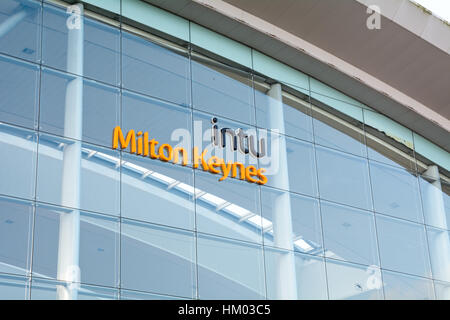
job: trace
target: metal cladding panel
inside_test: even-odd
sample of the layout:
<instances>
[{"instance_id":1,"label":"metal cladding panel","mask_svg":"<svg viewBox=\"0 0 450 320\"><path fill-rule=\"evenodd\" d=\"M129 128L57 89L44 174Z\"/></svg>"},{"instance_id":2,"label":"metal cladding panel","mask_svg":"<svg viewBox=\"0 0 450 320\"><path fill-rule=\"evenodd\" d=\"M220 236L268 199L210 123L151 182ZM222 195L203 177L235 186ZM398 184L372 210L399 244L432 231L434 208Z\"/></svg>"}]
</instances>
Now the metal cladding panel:
<instances>
[{"instance_id":1,"label":"metal cladding panel","mask_svg":"<svg viewBox=\"0 0 450 320\"><path fill-rule=\"evenodd\" d=\"M161 9L157 8L139 0L122 0L122 15L127 18L131 19L138 22L167 34L185 41L189 41L189 21L185 19Z\"/></svg>"},{"instance_id":2,"label":"metal cladding panel","mask_svg":"<svg viewBox=\"0 0 450 320\"><path fill-rule=\"evenodd\" d=\"M251 49L248 47L240 43L225 37L219 34L194 23L190 23L191 37L191 42L195 45L242 65L252 69L252 62Z\"/></svg>"}]
</instances>

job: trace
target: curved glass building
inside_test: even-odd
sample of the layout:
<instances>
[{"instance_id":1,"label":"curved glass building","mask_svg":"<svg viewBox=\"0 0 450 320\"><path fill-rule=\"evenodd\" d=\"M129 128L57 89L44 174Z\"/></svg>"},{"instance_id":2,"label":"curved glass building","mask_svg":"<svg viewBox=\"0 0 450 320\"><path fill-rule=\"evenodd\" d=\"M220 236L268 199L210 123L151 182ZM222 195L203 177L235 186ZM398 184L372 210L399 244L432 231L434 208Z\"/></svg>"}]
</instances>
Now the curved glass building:
<instances>
[{"instance_id":1,"label":"curved glass building","mask_svg":"<svg viewBox=\"0 0 450 320\"><path fill-rule=\"evenodd\" d=\"M339 10L326 1L293 1L183 0L178 1L102 0L72 1L1 0L0 13L0 299L450 299L450 148L448 90L434 94L432 89L413 90L415 82L427 81L431 87L448 86L449 77L438 78L450 64L449 54L417 34L409 47L409 31L402 20L382 11L380 30L366 28L366 1L345 1L340 4L343 11L361 13L361 19L351 18L334 26L332 20L312 21L326 7L339 17ZM436 61L432 71L403 65L410 57L398 62L390 51L397 43ZM373 73L357 61L362 49L372 46L365 62L377 65ZM338 51L338 42L353 36L355 48ZM360 20L362 30L344 36L341 31L351 26ZM379 48L373 45L383 37L385 31L394 39ZM398 11L421 10L405 0ZM325 45L319 45L330 28L337 31ZM384 55L392 62L384 66L375 58ZM309 29L308 36L294 30L294 25ZM398 84L381 73L396 74ZM427 80L427 73L434 71L436 81ZM447 26L436 35L449 35ZM442 98L441 109L432 107ZM415 59L420 68L426 62ZM290 11L299 13L298 21ZM410 80L403 86L402 77Z\"/></svg>"}]
</instances>

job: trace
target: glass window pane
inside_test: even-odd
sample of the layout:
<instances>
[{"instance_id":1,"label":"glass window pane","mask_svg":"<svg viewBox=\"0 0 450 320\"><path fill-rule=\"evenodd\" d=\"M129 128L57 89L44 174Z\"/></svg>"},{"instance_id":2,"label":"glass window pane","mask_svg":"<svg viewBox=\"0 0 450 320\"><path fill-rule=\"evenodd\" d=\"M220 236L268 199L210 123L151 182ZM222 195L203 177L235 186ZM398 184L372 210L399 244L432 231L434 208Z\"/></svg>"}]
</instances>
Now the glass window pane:
<instances>
[{"instance_id":1,"label":"glass window pane","mask_svg":"<svg viewBox=\"0 0 450 320\"><path fill-rule=\"evenodd\" d=\"M250 153L250 140L253 138L255 142L257 137L256 128L236 122L216 117L217 116L198 112L193 112L194 134L194 147L198 147L199 151L207 149L204 158L206 161L213 155L225 160L226 163L230 162L239 162L247 166L249 165L258 166L258 159L254 154ZM213 144L211 138L213 134L212 131L213 124L212 123L213 118L216 118L217 133L217 145ZM234 143L230 131L225 132L225 147L222 147L222 129L230 129L234 134L237 145L234 151ZM257 142L251 145L253 146L252 150L257 151ZM247 154L241 151L243 149L249 150ZM240 137L238 130L242 129L242 134Z\"/></svg>"},{"instance_id":2,"label":"glass window pane","mask_svg":"<svg viewBox=\"0 0 450 320\"><path fill-rule=\"evenodd\" d=\"M437 181L432 177L423 174L422 176L419 176L419 182L424 215L425 224L442 229L450 229L450 184L443 180Z\"/></svg>"},{"instance_id":3,"label":"glass window pane","mask_svg":"<svg viewBox=\"0 0 450 320\"><path fill-rule=\"evenodd\" d=\"M283 92L282 103L270 96L270 87L255 84L255 98L256 110L257 126L261 128L272 130L281 130L277 121L282 121L284 125L284 130L278 132L289 136L308 141L312 141L312 129L311 108L308 102L308 96L302 95L300 98ZM282 118L280 119L281 114Z\"/></svg>"},{"instance_id":4,"label":"glass window pane","mask_svg":"<svg viewBox=\"0 0 450 320\"><path fill-rule=\"evenodd\" d=\"M311 101L314 106L318 106L322 109L334 114L338 114L347 118L353 119L362 122L363 120L363 109L361 103L330 87L324 84L319 82L313 78L310 78L311 92Z\"/></svg>"},{"instance_id":5,"label":"glass window pane","mask_svg":"<svg viewBox=\"0 0 450 320\"><path fill-rule=\"evenodd\" d=\"M253 102L253 94L252 83L250 74L197 55L194 55L192 62L192 76L193 108L215 114L234 120L249 124L255 124L255 112Z\"/></svg>"},{"instance_id":6,"label":"glass window pane","mask_svg":"<svg viewBox=\"0 0 450 320\"><path fill-rule=\"evenodd\" d=\"M267 186L271 186L277 188L289 191L312 196L317 196L317 182L314 149L313 145L307 142L269 132L265 130L258 130L259 135L259 139L265 139L267 144L266 149L266 157L259 159L260 166L266 169L265 175L268 179Z\"/></svg>"},{"instance_id":7,"label":"glass window pane","mask_svg":"<svg viewBox=\"0 0 450 320\"><path fill-rule=\"evenodd\" d=\"M0 4L0 25L7 23L12 23L12 21L16 21L8 31L0 37L0 51L9 55L32 61L38 61L40 57L40 35L41 9L41 5L39 1L27 0L2 0ZM3 74L4 69L0 68Z\"/></svg>"},{"instance_id":8,"label":"glass window pane","mask_svg":"<svg viewBox=\"0 0 450 320\"><path fill-rule=\"evenodd\" d=\"M303 254L269 248L265 247L265 261L267 288L267 299L288 299L311 300L328 299L325 269L325 264L322 258L312 256ZM288 277L284 271L286 267L286 259L288 255L293 255L293 259L295 271L296 290L293 294L289 294L287 286L294 280Z\"/></svg>"},{"instance_id":9,"label":"glass window pane","mask_svg":"<svg viewBox=\"0 0 450 320\"><path fill-rule=\"evenodd\" d=\"M60 289L66 287L65 283L52 280L45 279L33 278L32 282L31 291L31 300L65 300L62 293L60 297L57 291L59 288L62 292L64 291ZM78 289L77 300L113 300L118 299L118 290L116 289L85 285L80 285Z\"/></svg>"},{"instance_id":10,"label":"glass window pane","mask_svg":"<svg viewBox=\"0 0 450 320\"><path fill-rule=\"evenodd\" d=\"M122 209L121 214L124 217L187 229L194 229L195 214L193 176L193 172L191 168L168 164L155 160L123 153L122 178L121 201Z\"/></svg>"},{"instance_id":11,"label":"glass window pane","mask_svg":"<svg viewBox=\"0 0 450 320\"><path fill-rule=\"evenodd\" d=\"M433 278L439 280L443 281L450 282L450 231L435 228L427 227L428 247L429 245L431 263Z\"/></svg>"},{"instance_id":12,"label":"glass window pane","mask_svg":"<svg viewBox=\"0 0 450 320\"><path fill-rule=\"evenodd\" d=\"M414 171L416 168L416 162L415 160L412 142L413 141L412 132L408 133L403 133L408 136L402 137L396 137L394 133L387 135L383 132L366 124L365 129L367 149L369 159L384 163L393 166ZM370 111L364 110L364 114L367 122L367 115L370 114L370 116L376 113ZM380 126L386 125L381 122ZM408 141L404 141L405 137Z\"/></svg>"},{"instance_id":13,"label":"glass window pane","mask_svg":"<svg viewBox=\"0 0 450 320\"><path fill-rule=\"evenodd\" d=\"M28 300L29 286L29 282L28 278L15 276L3 275L0 274L0 300Z\"/></svg>"},{"instance_id":14,"label":"glass window pane","mask_svg":"<svg viewBox=\"0 0 450 320\"><path fill-rule=\"evenodd\" d=\"M88 142L105 146L110 147L112 142L112 133L115 126L119 125L119 89L103 85L93 81L83 80L82 124L82 140ZM44 68L42 74L42 82L40 102L40 121L39 126L41 131L76 139L72 132L65 127L70 127L71 123L76 117L74 114L65 114L70 111L71 102L76 99L75 95L71 95L70 89L76 81L80 81L80 79L64 73Z\"/></svg>"},{"instance_id":15,"label":"glass window pane","mask_svg":"<svg viewBox=\"0 0 450 320\"><path fill-rule=\"evenodd\" d=\"M264 272L262 248L258 245L199 234L197 243L198 253L198 267L199 299L264 299L265 295L264 288Z\"/></svg>"},{"instance_id":16,"label":"glass window pane","mask_svg":"<svg viewBox=\"0 0 450 320\"><path fill-rule=\"evenodd\" d=\"M324 233L324 237L326 256L340 260L369 265L375 265L379 266L378 252L377 248L375 222L373 213L331 203L322 201L321 206Z\"/></svg>"},{"instance_id":17,"label":"glass window pane","mask_svg":"<svg viewBox=\"0 0 450 320\"><path fill-rule=\"evenodd\" d=\"M434 281L434 285L436 297L436 299L441 300L450 300L450 283L442 282L438 281Z\"/></svg>"},{"instance_id":18,"label":"glass window pane","mask_svg":"<svg viewBox=\"0 0 450 320\"><path fill-rule=\"evenodd\" d=\"M18 125L30 128L35 128L37 123L38 98L39 78L39 66L27 63L0 55L0 121Z\"/></svg>"},{"instance_id":19,"label":"glass window pane","mask_svg":"<svg viewBox=\"0 0 450 320\"><path fill-rule=\"evenodd\" d=\"M84 33L85 37L84 44L84 76L117 86L120 84L120 32L118 28L115 28L88 18L84 18Z\"/></svg>"},{"instance_id":20,"label":"glass window pane","mask_svg":"<svg viewBox=\"0 0 450 320\"><path fill-rule=\"evenodd\" d=\"M425 277L431 277L430 265L425 230L424 226L414 223L398 219L388 217L380 215L376 215L377 230L379 243L381 264L383 268Z\"/></svg>"},{"instance_id":21,"label":"glass window pane","mask_svg":"<svg viewBox=\"0 0 450 320\"><path fill-rule=\"evenodd\" d=\"M373 191L374 207L375 211L389 215L417 222L423 222L423 217L421 208L419 187L417 177L408 171L379 163L370 161L370 172Z\"/></svg>"},{"instance_id":22,"label":"glass window pane","mask_svg":"<svg viewBox=\"0 0 450 320\"><path fill-rule=\"evenodd\" d=\"M119 75L120 57L119 53L120 45L120 34L119 30L83 16L81 19L84 23L83 61L84 61L83 75L90 78L115 85L119 85ZM43 64L65 71L73 72L75 71L69 68L68 54L69 46L69 35L72 31L68 29L67 22L70 16L65 9L50 5L44 5L43 32ZM73 29L75 33L77 29Z\"/></svg>"},{"instance_id":23,"label":"glass window pane","mask_svg":"<svg viewBox=\"0 0 450 320\"><path fill-rule=\"evenodd\" d=\"M193 233L177 229L167 228L149 224L139 223L124 219L122 225L121 252L121 286L126 289L132 289L143 291L172 295L189 298L194 296L196 287L195 284L196 279L195 272L195 241Z\"/></svg>"},{"instance_id":24,"label":"glass window pane","mask_svg":"<svg viewBox=\"0 0 450 320\"><path fill-rule=\"evenodd\" d=\"M264 244L267 245L285 249L293 249L286 246L283 242L286 234L292 233L292 244L295 251L311 254L323 254L321 224L321 220L318 200L266 187L261 187L262 214L266 224L264 236ZM286 222L292 226L292 231L286 230Z\"/></svg>"},{"instance_id":25,"label":"glass window pane","mask_svg":"<svg viewBox=\"0 0 450 320\"><path fill-rule=\"evenodd\" d=\"M81 148L82 158L81 162L80 187L80 198L79 205L73 203L68 199L62 200L62 189L64 185L68 185L72 186L72 177L68 176L63 179L64 175L64 157L68 157L66 161L67 165L68 171L74 170L75 166L71 161L74 154L71 150L78 142L53 136L41 134L39 142L38 170L37 199L40 201L70 207L78 207L80 209L115 215L119 215L120 191L120 167L118 166L120 158L120 153L112 150L82 143Z\"/></svg>"},{"instance_id":26,"label":"glass window pane","mask_svg":"<svg viewBox=\"0 0 450 320\"><path fill-rule=\"evenodd\" d=\"M342 116L338 116L330 112L331 109L325 110L314 107L313 112L314 135L315 143L324 146L344 152L351 153L366 158L367 154L364 137L363 125L355 120L351 121L344 120Z\"/></svg>"},{"instance_id":27,"label":"glass window pane","mask_svg":"<svg viewBox=\"0 0 450 320\"><path fill-rule=\"evenodd\" d=\"M187 298L181 298L172 296L162 295L152 294L143 292L127 290L121 290L120 293L120 299L123 300L184 300Z\"/></svg>"},{"instance_id":28,"label":"glass window pane","mask_svg":"<svg viewBox=\"0 0 450 320\"><path fill-rule=\"evenodd\" d=\"M376 300L383 299L381 272L379 268L372 266L366 266L328 259L326 261L326 266L328 282L328 287L330 299L337 300Z\"/></svg>"},{"instance_id":29,"label":"glass window pane","mask_svg":"<svg viewBox=\"0 0 450 320\"><path fill-rule=\"evenodd\" d=\"M118 281L119 227L118 218L109 217L81 212L79 220L79 259L80 281L84 283L102 285L113 287L117 285ZM77 212L62 208L38 205L36 212L34 247L33 274L39 277L48 277L54 279L64 280L64 274L57 274L58 268L64 270L64 261L58 266L59 261L64 253L70 258L70 252L64 251L70 239L63 237L67 234L62 232L71 223L71 219ZM78 223L76 219L74 223Z\"/></svg>"},{"instance_id":30,"label":"glass window pane","mask_svg":"<svg viewBox=\"0 0 450 320\"><path fill-rule=\"evenodd\" d=\"M33 208L32 203L4 197L0 197L0 272L25 275L29 273L31 254L30 250L31 246L31 237L33 213Z\"/></svg>"},{"instance_id":31,"label":"glass window pane","mask_svg":"<svg viewBox=\"0 0 450 320\"><path fill-rule=\"evenodd\" d=\"M368 164L366 159L355 156L330 149L317 146L316 148L320 195L324 199L368 210L372 209L372 205L369 178Z\"/></svg>"},{"instance_id":32,"label":"glass window pane","mask_svg":"<svg viewBox=\"0 0 450 320\"><path fill-rule=\"evenodd\" d=\"M433 284L431 280L426 279L404 274L383 270L383 274L384 288L385 296L387 300L434 300Z\"/></svg>"},{"instance_id":33,"label":"glass window pane","mask_svg":"<svg viewBox=\"0 0 450 320\"><path fill-rule=\"evenodd\" d=\"M162 45L134 35L124 32L122 40L122 76L124 88L182 105L189 106L190 100L189 60L185 49L179 48L174 48L170 49Z\"/></svg>"},{"instance_id":34,"label":"glass window pane","mask_svg":"<svg viewBox=\"0 0 450 320\"><path fill-rule=\"evenodd\" d=\"M190 112L188 109L154 99L124 91L122 98L122 130L124 135L130 130L149 132L149 139L154 139L159 142L159 145L169 143L174 147L179 146L183 147L189 152L191 152L191 131L192 122ZM160 147L156 144L156 150Z\"/></svg>"},{"instance_id":35,"label":"glass window pane","mask_svg":"<svg viewBox=\"0 0 450 320\"><path fill-rule=\"evenodd\" d=\"M12 196L30 199L34 198L36 167L37 137L34 132L16 127L0 124L0 147L2 151L2 157L0 157L0 194L12 195Z\"/></svg>"},{"instance_id":36,"label":"glass window pane","mask_svg":"<svg viewBox=\"0 0 450 320\"><path fill-rule=\"evenodd\" d=\"M203 194L196 199L197 230L201 232L242 240L261 243L261 232L263 227L260 214L259 195L259 190L257 185L231 178L219 182L220 175L202 172L198 170L195 173L195 182L196 194Z\"/></svg>"}]
</instances>

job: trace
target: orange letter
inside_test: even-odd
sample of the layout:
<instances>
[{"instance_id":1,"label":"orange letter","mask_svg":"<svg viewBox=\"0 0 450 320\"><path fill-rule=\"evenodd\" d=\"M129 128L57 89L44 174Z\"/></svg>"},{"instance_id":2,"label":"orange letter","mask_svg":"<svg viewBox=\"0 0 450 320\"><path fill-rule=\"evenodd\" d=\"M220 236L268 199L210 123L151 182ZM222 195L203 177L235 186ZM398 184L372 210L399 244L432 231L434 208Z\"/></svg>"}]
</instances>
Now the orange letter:
<instances>
[{"instance_id":1,"label":"orange letter","mask_svg":"<svg viewBox=\"0 0 450 320\"><path fill-rule=\"evenodd\" d=\"M245 179L245 167L242 163L238 162L236 162L232 164L232 176L234 179L237 175L237 166L239 166L240 172L240 179L243 180Z\"/></svg>"},{"instance_id":2,"label":"orange letter","mask_svg":"<svg viewBox=\"0 0 450 320\"><path fill-rule=\"evenodd\" d=\"M245 171L246 180L250 182L255 183L259 180L256 179L253 179L252 177L257 175L257 169L253 166L251 165L247 167Z\"/></svg>"},{"instance_id":3,"label":"orange letter","mask_svg":"<svg viewBox=\"0 0 450 320\"><path fill-rule=\"evenodd\" d=\"M113 135L113 149L117 149L119 141L120 141L121 147L123 149L127 148L131 140L131 148L130 153L135 153L136 151L136 138L135 131L131 130L127 133L126 140L125 140L121 129L119 125L114 128Z\"/></svg>"},{"instance_id":4,"label":"orange letter","mask_svg":"<svg viewBox=\"0 0 450 320\"><path fill-rule=\"evenodd\" d=\"M143 152L143 156L147 157L149 154L149 148L148 143L149 145L148 137L149 139L149 133L147 132L145 132L143 136L143 147L144 151Z\"/></svg>"},{"instance_id":5,"label":"orange letter","mask_svg":"<svg viewBox=\"0 0 450 320\"><path fill-rule=\"evenodd\" d=\"M266 184L268 180L267 177L262 174L263 173L267 170L263 168L260 168L257 172L257 174L260 179L257 183L262 185Z\"/></svg>"},{"instance_id":6,"label":"orange letter","mask_svg":"<svg viewBox=\"0 0 450 320\"><path fill-rule=\"evenodd\" d=\"M162 144L159 149L159 156L161 161L165 161L166 162L171 160L173 156L173 148L168 144ZM165 155L164 149L166 149L168 153L168 156Z\"/></svg>"},{"instance_id":7,"label":"orange letter","mask_svg":"<svg viewBox=\"0 0 450 320\"><path fill-rule=\"evenodd\" d=\"M137 140L137 151L138 149L137 153L138 155L142 155L143 153L143 144L142 146L143 141L143 137L139 137L142 135L142 131L139 131L137 134L137 135L139 138Z\"/></svg>"},{"instance_id":8,"label":"orange letter","mask_svg":"<svg viewBox=\"0 0 450 320\"><path fill-rule=\"evenodd\" d=\"M199 164L199 160L201 160L202 166L204 171L208 171L208 166L203 157L207 153L207 149L204 149L204 150L201 155L198 155L198 147L194 147L193 150L193 166L194 168L198 168Z\"/></svg>"},{"instance_id":9,"label":"orange letter","mask_svg":"<svg viewBox=\"0 0 450 320\"><path fill-rule=\"evenodd\" d=\"M221 181L225 180L228 176L231 170L232 164L232 163L230 160L226 165L224 161L221 164L222 174L224 175L218 180Z\"/></svg>"},{"instance_id":10,"label":"orange letter","mask_svg":"<svg viewBox=\"0 0 450 320\"><path fill-rule=\"evenodd\" d=\"M209 171L212 173L217 174L221 173L219 172L221 171L214 168L217 167L221 166L221 163L223 163L223 159L221 159L216 156L212 156L208 161Z\"/></svg>"},{"instance_id":11,"label":"orange letter","mask_svg":"<svg viewBox=\"0 0 450 320\"><path fill-rule=\"evenodd\" d=\"M179 153L181 153L183 158L182 161L182 165L185 166L188 164L188 157L187 153L185 149L181 147L176 147L174 150L174 163L178 163L179 159Z\"/></svg>"},{"instance_id":12,"label":"orange letter","mask_svg":"<svg viewBox=\"0 0 450 320\"><path fill-rule=\"evenodd\" d=\"M153 159L159 159L159 155L156 155L155 152L155 147L159 142L154 139L153 139L149 142L150 144L150 157Z\"/></svg>"}]
</instances>

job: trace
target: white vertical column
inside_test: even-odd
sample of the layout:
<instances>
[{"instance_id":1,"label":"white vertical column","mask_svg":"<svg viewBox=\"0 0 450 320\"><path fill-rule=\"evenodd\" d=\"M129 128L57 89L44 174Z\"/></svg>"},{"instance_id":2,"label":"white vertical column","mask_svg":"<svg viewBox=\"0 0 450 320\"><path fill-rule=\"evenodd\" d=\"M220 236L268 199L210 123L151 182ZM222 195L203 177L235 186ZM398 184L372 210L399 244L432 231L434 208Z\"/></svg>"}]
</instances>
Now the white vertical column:
<instances>
[{"instance_id":1,"label":"white vertical column","mask_svg":"<svg viewBox=\"0 0 450 320\"><path fill-rule=\"evenodd\" d=\"M65 106L64 135L76 139L76 141L70 144L66 144L63 151L63 162L62 185L61 191L62 197L61 202L64 207L80 208L81 151L82 127L83 97L83 55L84 30L83 19L83 6L80 4L76 4L77 15L80 12L79 20L80 24L74 24L73 28L69 28L68 35L67 62L67 71L77 75L74 79L69 82L66 89ZM64 300L77 299L78 293L78 283L80 279L79 264L80 211L75 209L68 213L61 213L60 220L57 275L58 279L62 280L67 282L67 286L58 286L57 291L57 297Z\"/></svg>"},{"instance_id":2,"label":"white vertical column","mask_svg":"<svg viewBox=\"0 0 450 320\"><path fill-rule=\"evenodd\" d=\"M424 198L425 211L427 215L427 224L445 229L441 231L433 231L433 236L429 238L430 253L432 268L435 278L436 276L449 282L450 282L450 242L448 228L448 224L446 220L446 215L444 202L438 168L436 165L431 165L423 175L432 180L429 186L424 191ZM442 299L450 299L450 286L444 289Z\"/></svg>"},{"instance_id":3,"label":"white vertical column","mask_svg":"<svg viewBox=\"0 0 450 320\"><path fill-rule=\"evenodd\" d=\"M294 253L291 211L290 196L288 192L284 192L275 198L273 205L273 226L274 242L275 246L289 250L279 254L276 263L276 298L285 300L290 299L297 299L296 275L295 266L295 258ZM271 98L270 102L268 115L270 128L279 130L280 135L285 133L283 106L282 103L282 90L280 84L273 84L267 94ZM279 155L270 154L272 158L278 156L278 173L272 176L273 185L284 190L289 190L289 181L287 161L286 142L283 137L277 137L279 144Z\"/></svg>"},{"instance_id":4,"label":"white vertical column","mask_svg":"<svg viewBox=\"0 0 450 320\"><path fill-rule=\"evenodd\" d=\"M17 12L5 20L0 26L0 38L7 34L10 31L25 18L28 14L26 10L22 8L22 10Z\"/></svg>"}]
</instances>

